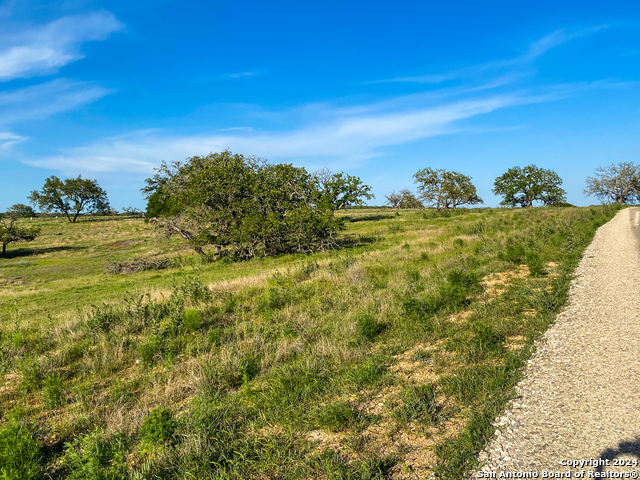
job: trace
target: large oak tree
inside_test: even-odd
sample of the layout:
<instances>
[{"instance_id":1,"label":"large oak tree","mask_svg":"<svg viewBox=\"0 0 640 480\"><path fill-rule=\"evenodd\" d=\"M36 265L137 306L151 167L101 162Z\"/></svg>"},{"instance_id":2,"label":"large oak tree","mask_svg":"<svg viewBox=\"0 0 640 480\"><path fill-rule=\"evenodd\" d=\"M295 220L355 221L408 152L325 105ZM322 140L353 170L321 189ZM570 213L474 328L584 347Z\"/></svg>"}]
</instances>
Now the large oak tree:
<instances>
[{"instance_id":1,"label":"large oak tree","mask_svg":"<svg viewBox=\"0 0 640 480\"><path fill-rule=\"evenodd\" d=\"M482 199L477 195L476 188L471 181L471 178L458 172L439 169L426 168L417 172L413 175L420 198L426 207L434 208L438 211L443 209L456 208L463 205L470 205L483 203Z\"/></svg>"},{"instance_id":2,"label":"large oak tree","mask_svg":"<svg viewBox=\"0 0 640 480\"><path fill-rule=\"evenodd\" d=\"M540 168L535 165L530 165L525 167L515 167L511 168L501 176L495 179L493 191L496 195L505 196L500 205L531 207L535 201L541 201L545 206L554 205L559 205L566 202L566 191L560 187L562 180L556 172L551 170Z\"/></svg>"},{"instance_id":3,"label":"large oak tree","mask_svg":"<svg viewBox=\"0 0 640 480\"><path fill-rule=\"evenodd\" d=\"M80 176L76 178L68 178L63 181L54 175L46 179L41 191L32 191L29 200L42 211L49 212L55 211L64 214L70 222L75 222L81 213L108 212L110 208L106 192L98 184L96 180L84 179Z\"/></svg>"}]
</instances>

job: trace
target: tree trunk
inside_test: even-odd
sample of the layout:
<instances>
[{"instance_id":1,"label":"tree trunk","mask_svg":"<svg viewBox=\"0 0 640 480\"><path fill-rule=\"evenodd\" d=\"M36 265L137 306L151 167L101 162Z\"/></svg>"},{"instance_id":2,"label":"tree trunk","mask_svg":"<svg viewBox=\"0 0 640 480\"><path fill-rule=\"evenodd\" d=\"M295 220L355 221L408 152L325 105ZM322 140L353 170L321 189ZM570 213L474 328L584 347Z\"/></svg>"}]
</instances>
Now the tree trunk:
<instances>
[{"instance_id":1,"label":"tree trunk","mask_svg":"<svg viewBox=\"0 0 640 480\"><path fill-rule=\"evenodd\" d=\"M6 245L8 244L3 243L2 246L2 252L1 256L4 257L5 257L6 249Z\"/></svg>"},{"instance_id":2,"label":"tree trunk","mask_svg":"<svg viewBox=\"0 0 640 480\"><path fill-rule=\"evenodd\" d=\"M77 211L74 216L73 221L73 223L75 223L79 215L80 211Z\"/></svg>"},{"instance_id":3,"label":"tree trunk","mask_svg":"<svg viewBox=\"0 0 640 480\"><path fill-rule=\"evenodd\" d=\"M528 203L528 207L532 207L532 205L533 199L529 197L530 198L527 198Z\"/></svg>"}]
</instances>

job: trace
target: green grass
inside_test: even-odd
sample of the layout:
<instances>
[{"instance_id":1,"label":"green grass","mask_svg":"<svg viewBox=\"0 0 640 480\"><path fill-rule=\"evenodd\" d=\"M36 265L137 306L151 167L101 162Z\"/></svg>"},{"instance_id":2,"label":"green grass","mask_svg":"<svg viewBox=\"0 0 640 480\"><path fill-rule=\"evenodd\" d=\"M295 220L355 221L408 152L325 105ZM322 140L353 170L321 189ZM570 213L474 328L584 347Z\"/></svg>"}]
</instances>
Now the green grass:
<instances>
[{"instance_id":1,"label":"green grass","mask_svg":"<svg viewBox=\"0 0 640 480\"><path fill-rule=\"evenodd\" d=\"M339 241L341 249L310 255L293 255L240 262L202 262L179 242L156 239L150 226L137 219L72 223L45 221L38 241L11 248L0 262L0 461L2 478L38 478L45 470L54 478L312 478L363 479L412 477L458 479L475 467L476 455L492 433L491 422L506 406L537 337L547 329L566 300L572 272L597 228L617 213L614 207L585 208L483 209L436 213L429 211L350 210L345 213L348 228ZM169 268L126 275L104 275L107 262L139 259L171 259Z\"/></svg>"}]
</instances>

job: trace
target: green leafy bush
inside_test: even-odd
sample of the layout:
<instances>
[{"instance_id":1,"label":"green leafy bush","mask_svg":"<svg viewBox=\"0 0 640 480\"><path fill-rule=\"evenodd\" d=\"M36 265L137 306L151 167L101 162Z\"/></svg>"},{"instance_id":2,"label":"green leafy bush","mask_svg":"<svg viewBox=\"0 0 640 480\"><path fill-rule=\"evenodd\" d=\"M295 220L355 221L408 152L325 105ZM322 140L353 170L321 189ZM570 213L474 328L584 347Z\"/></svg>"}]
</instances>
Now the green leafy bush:
<instances>
[{"instance_id":1,"label":"green leafy bush","mask_svg":"<svg viewBox=\"0 0 640 480\"><path fill-rule=\"evenodd\" d=\"M200 311L193 309L187 309L184 314L183 323L184 328L187 332L192 333L196 331L200 328L202 320L202 315Z\"/></svg>"},{"instance_id":2,"label":"green leafy bush","mask_svg":"<svg viewBox=\"0 0 640 480\"><path fill-rule=\"evenodd\" d=\"M124 436L118 434L108 439L103 431L98 429L67 444L65 448L65 454L63 458L63 463L69 470L68 480L124 480L128 478L126 464L128 447Z\"/></svg>"},{"instance_id":3,"label":"green leafy bush","mask_svg":"<svg viewBox=\"0 0 640 480\"><path fill-rule=\"evenodd\" d=\"M357 331L359 335L369 341L374 341L385 329L385 325L377 321L374 315L370 314L362 314L356 318L356 323Z\"/></svg>"},{"instance_id":4,"label":"green leafy bush","mask_svg":"<svg viewBox=\"0 0 640 480\"><path fill-rule=\"evenodd\" d=\"M62 384L62 376L58 373L51 374L43 381L43 402L45 407L51 409L59 407L64 403L65 396Z\"/></svg>"},{"instance_id":5,"label":"green leafy bush","mask_svg":"<svg viewBox=\"0 0 640 480\"><path fill-rule=\"evenodd\" d=\"M151 411L142 423L140 431L140 435L143 441L150 444L159 444L171 441L174 437L177 426L176 421L174 420L172 411L165 406L159 406Z\"/></svg>"},{"instance_id":6,"label":"green leafy bush","mask_svg":"<svg viewBox=\"0 0 640 480\"><path fill-rule=\"evenodd\" d=\"M529 269L530 275L533 277L543 277L546 273L545 264L540 255L536 252L527 252L526 257L526 263Z\"/></svg>"}]
</instances>

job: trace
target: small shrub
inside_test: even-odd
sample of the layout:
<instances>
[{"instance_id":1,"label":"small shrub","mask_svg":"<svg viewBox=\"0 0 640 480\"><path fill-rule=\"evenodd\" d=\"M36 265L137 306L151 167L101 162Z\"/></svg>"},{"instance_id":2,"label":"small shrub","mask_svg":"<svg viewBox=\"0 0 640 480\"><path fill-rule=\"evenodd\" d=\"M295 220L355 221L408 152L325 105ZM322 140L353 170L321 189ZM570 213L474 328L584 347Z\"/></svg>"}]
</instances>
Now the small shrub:
<instances>
[{"instance_id":1,"label":"small shrub","mask_svg":"<svg viewBox=\"0 0 640 480\"><path fill-rule=\"evenodd\" d=\"M140 356L142 361L147 365L151 365L155 360L156 355L160 354L160 345L156 338L151 338L139 345L138 350Z\"/></svg>"},{"instance_id":2,"label":"small shrub","mask_svg":"<svg viewBox=\"0 0 640 480\"><path fill-rule=\"evenodd\" d=\"M209 329L208 336L209 344L212 345L217 346L221 345L224 332L225 331L221 328L214 328L210 330Z\"/></svg>"},{"instance_id":3,"label":"small shrub","mask_svg":"<svg viewBox=\"0 0 640 480\"><path fill-rule=\"evenodd\" d=\"M361 314L356 320L357 331L359 335L369 341L374 341L385 329L385 325L377 321L374 315L370 314Z\"/></svg>"},{"instance_id":4,"label":"small shrub","mask_svg":"<svg viewBox=\"0 0 640 480\"><path fill-rule=\"evenodd\" d=\"M379 383L383 377L387 367L387 363L384 358L377 356L365 358L364 362L359 365L355 366L348 370L346 376L349 382L353 384L357 388L361 388Z\"/></svg>"},{"instance_id":5,"label":"small shrub","mask_svg":"<svg viewBox=\"0 0 640 480\"><path fill-rule=\"evenodd\" d=\"M543 277L546 273L545 264L541 257L538 253L534 252L528 252L526 255L526 263L529 269L530 275L533 277Z\"/></svg>"},{"instance_id":6,"label":"small shrub","mask_svg":"<svg viewBox=\"0 0 640 480\"><path fill-rule=\"evenodd\" d=\"M155 445L165 443L173 439L176 431L177 425L175 421L171 410L163 406L159 406L151 411L141 424L140 435L143 441L149 444Z\"/></svg>"},{"instance_id":7,"label":"small shrub","mask_svg":"<svg viewBox=\"0 0 640 480\"><path fill-rule=\"evenodd\" d=\"M521 264L525 257L525 248L522 244L518 243L513 243L508 245L505 252L500 252L499 257L500 259L508 261L515 264Z\"/></svg>"},{"instance_id":8,"label":"small shrub","mask_svg":"<svg viewBox=\"0 0 640 480\"><path fill-rule=\"evenodd\" d=\"M28 392L40 389L42 385L43 377L42 368L38 360L35 356L28 356L22 360L19 366L19 370L22 376L20 387L23 390Z\"/></svg>"},{"instance_id":9,"label":"small shrub","mask_svg":"<svg viewBox=\"0 0 640 480\"><path fill-rule=\"evenodd\" d=\"M420 259L424 261L428 261L429 259L430 258L428 253L426 252L421 252Z\"/></svg>"},{"instance_id":10,"label":"small shrub","mask_svg":"<svg viewBox=\"0 0 640 480\"><path fill-rule=\"evenodd\" d=\"M465 243L463 239L459 238L455 238L453 242L454 247L458 248L462 248L463 247Z\"/></svg>"},{"instance_id":11,"label":"small shrub","mask_svg":"<svg viewBox=\"0 0 640 480\"><path fill-rule=\"evenodd\" d=\"M196 331L200 328L202 321L202 317L201 312L195 309L187 309L184 314L183 323L184 328L188 333L192 333Z\"/></svg>"},{"instance_id":12,"label":"small shrub","mask_svg":"<svg viewBox=\"0 0 640 480\"><path fill-rule=\"evenodd\" d=\"M67 478L71 480L123 480L127 478L127 446L123 435L117 435L111 438L107 438L102 430L97 430L89 434L76 439L65 447L65 454L63 458L63 463L70 472Z\"/></svg>"},{"instance_id":13,"label":"small shrub","mask_svg":"<svg viewBox=\"0 0 640 480\"><path fill-rule=\"evenodd\" d=\"M54 374L50 374L43 382L43 401L45 408L51 409L59 407L64 404L65 396L62 385L62 378L59 372Z\"/></svg>"},{"instance_id":14,"label":"small shrub","mask_svg":"<svg viewBox=\"0 0 640 480\"><path fill-rule=\"evenodd\" d=\"M20 420L13 418L7 422L0 426L0 478L3 480L34 480L42 478L42 454L39 445L29 428Z\"/></svg>"}]
</instances>

